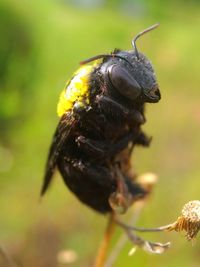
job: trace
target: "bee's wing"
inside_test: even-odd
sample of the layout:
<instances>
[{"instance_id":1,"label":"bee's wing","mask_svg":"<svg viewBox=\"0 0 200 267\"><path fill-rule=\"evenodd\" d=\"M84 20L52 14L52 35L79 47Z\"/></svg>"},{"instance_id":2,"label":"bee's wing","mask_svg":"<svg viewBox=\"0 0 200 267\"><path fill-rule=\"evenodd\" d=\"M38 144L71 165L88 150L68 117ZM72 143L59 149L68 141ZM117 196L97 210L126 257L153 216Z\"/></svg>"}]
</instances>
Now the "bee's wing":
<instances>
[{"instance_id":1,"label":"bee's wing","mask_svg":"<svg viewBox=\"0 0 200 267\"><path fill-rule=\"evenodd\" d=\"M45 174L43 183L41 191L41 196L43 196L47 189L51 181L57 164L57 160L58 158L63 145L65 143L71 132L74 127L76 121L74 117L71 113L67 113L62 116L60 121L56 129L51 146L49 152L48 158L47 160Z\"/></svg>"}]
</instances>

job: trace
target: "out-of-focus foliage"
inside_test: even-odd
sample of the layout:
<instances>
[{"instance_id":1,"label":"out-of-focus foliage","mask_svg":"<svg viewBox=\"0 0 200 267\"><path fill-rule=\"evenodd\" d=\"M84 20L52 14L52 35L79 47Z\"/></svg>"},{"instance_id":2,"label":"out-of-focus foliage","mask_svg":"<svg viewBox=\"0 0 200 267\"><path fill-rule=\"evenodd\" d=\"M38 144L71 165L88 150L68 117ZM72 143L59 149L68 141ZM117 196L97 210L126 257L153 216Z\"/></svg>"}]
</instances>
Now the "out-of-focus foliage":
<instances>
[{"instance_id":1,"label":"out-of-focus foliage","mask_svg":"<svg viewBox=\"0 0 200 267\"><path fill-rule=\"evenodd\" d=\"M145 131L154 137L150 149L137 148L134 152L133 161L138 173L149 171L157 172L160 179L155 191L143 212L138 224L142 226L156 226L171 222L184 203L192 199L199 199L200 187L199 182L200 172L199 168L200 156L199 152L200 144L200 97L199 80L200 58L199 50L200 44L200 8L199 1L138 1L127 1L51 0L0 0L0 209L1 213L0 226L0 241L6 249L23 267L50 267L63 266L57 258L59 250L74 250L78 257L70 266L92 266L92 261L105 227L106 219L81 204L64 186L59 176L55 177L55 183L43 201L39 202L39 192L47 153L53 132L57 124L56 107L58 97L66 81L76 69L81 60L97 54L111 51L116 47L124 49L131 49L131 39L135 34L156 22L160 22L160 28L138 40L138 48L151 59L155 67L162 94L161 103L154 105L147 105ZM150 234L148 239L165 242L172 239L173 246L165 255L159 256L148 255L138 250L133 257L128 257L127 253L131 245L127 243L115 266L154 266L198 266L200 258L199 251L199 239L194 247L179 236L162 234ZM113 245L119 235L119 231L113 241ZM6 266L1 261L0 266Z\"/></svg>"},{"instance_id":2,"label":"out-of-focus foliage","mask_svg":"<svg viewBox=\"0 0 200 267\"><path fill-rule=\"evenodd\" d=\"M1 2L0 7L0 31L1 35L0 39L0 112L1 136L6 134L8 129L10 130L12 125L17 123L13 120L17 120L18 123L20 118L21 119L28 115L30 104L28 104L30 97L34 97L34 91L35 81L37 78L37 70L38 72L36 61L37 56L34 37L31 29L32 27L28 17L10 6Z\"/></svg>"}]
</instances>

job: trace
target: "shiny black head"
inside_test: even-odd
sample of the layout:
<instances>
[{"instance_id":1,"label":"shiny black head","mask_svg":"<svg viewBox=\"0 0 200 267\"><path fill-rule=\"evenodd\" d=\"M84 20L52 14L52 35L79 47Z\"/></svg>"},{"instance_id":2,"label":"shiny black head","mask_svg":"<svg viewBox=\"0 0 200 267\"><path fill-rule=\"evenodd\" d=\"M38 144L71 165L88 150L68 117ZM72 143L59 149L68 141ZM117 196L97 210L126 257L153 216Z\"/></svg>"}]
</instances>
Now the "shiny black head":
<instances>
[{"instance_id":1,"label":"shiny black head","mask_svg":"<svg viewBox=\"0 0 200 267\"><path fill-rule=\"evenodd\" d=\"M146 102L150 102L154 103L159 101L161 97L158 84L156 78L151 62L142 53L138 52L136 44L136 40L141 36L147 32L157 27L158 23L141 32L134 38L132 42L134 50L128 51L116 51L109 55L99 55L82 62L82 64L87 63L100 58L104 58L105 59L101 67L101 71L104 77L109 83L114 90L127 99L130 100Z\"/></svg>"},{"instance_id":2,"label":"shiny black head","mask_svg":"<svg viewBox=\"0 0 200 267\"><path fill-rule=\"evenodd\" d=\"M109 79L114 88L123 96L133 100L140 99L146 102L158 102L161 97L157 81L151 62L141 53L134 50L130 51L123 51L116 54L122 58L117 58L117 60L109 60L107 68Z\"/></svg>"}]
</instances>

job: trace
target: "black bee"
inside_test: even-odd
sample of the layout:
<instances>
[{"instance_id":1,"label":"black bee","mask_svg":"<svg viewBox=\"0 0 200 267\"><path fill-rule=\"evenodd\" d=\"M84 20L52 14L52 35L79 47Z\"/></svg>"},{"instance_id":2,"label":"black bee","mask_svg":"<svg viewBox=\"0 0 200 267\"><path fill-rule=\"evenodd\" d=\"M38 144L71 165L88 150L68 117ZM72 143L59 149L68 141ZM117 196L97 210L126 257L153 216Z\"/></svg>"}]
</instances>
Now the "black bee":
<instances>
[{"instance_id":1,"label":"black bee","mask_svg":"<svg viewBox=\"0 0 200 267\"><path fill-rule=\"evenodd\" d=\"M131 167L130 159L131 153L135 145L149 146L150 138L145 135L140 126L145 122L144 111L144 106L146 102L154 103L159 101L161 96L153 68L150 62L142 53L138 52L136 45L136 40L142 35L158 26L154 25L140 33L134 38L132 42L134 50L126 51L115 49L113 53L104 55L99 55L82 62L82 67L78 70L67 84L64 90L61 94L58 106L58 114L60 117L60 121L55 132L46 166L46 170L41 195L45 193L57 168L69 189L84 203L99 212L104 213L115 211L121 213L125 212L130 205L135 201L145 196L147 192L141 185L136 182L136 176Z\"/></svg>"}]
</instances>

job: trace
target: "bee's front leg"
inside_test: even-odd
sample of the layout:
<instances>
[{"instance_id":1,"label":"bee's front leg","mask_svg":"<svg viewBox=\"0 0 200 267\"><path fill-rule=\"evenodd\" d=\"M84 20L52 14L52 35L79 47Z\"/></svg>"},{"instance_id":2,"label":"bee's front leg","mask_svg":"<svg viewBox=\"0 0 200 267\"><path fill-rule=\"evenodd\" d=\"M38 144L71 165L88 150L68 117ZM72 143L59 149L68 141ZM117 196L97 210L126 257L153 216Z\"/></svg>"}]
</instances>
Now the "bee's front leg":
<instances>
[{"instance_id":1,"label":"bee's front leg","mask_svg":"<svg viewBox=\"0 0 200 267\"><path fill-rule=\"evenodd\" d=\"M112 116L113 118L117 118L117 120L122 120L126 119L138 124L143 124L145 121L144 115L140 111L136 110L130 110L126 107L107 96L99 95L96 98L96 102L101 111L107 115L108 116Z\"/></svg>"}]
</instances>

